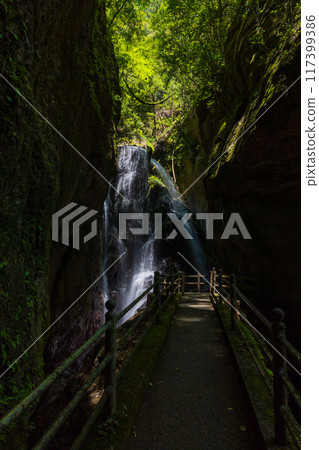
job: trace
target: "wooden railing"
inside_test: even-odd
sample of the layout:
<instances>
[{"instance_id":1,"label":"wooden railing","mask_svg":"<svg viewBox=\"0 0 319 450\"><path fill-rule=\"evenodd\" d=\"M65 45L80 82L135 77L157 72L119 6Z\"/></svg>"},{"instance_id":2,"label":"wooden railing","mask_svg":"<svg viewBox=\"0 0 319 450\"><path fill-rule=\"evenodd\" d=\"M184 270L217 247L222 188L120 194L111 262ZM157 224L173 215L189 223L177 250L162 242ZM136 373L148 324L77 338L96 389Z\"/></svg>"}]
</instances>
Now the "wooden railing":
<instances>
[{"instance_id":1,"label":"wooden railing","mask_svg":"<svg viewBox=\"0 0 319 450\"><path fill-rule=\"evenodd\" d=\"M116 400L116 385L130 359L129 355L125 362L117 372L116 365L117 353L130 337L147 314L151 314L151 320L149 320L141 335L134 344L131 350L130 355L134 352L151 326L156 322L160 322L163 308L177 292L182 292L183 276L181 272L164 276L155 271L153 283L127 307L116 316L115 311L115 303L111 300L106 302L105 324L78 349L51 373L42 383L0 420L0 434L6 431L11 424L19 427L18 420L22 413L39 399L57 379L83 355L90 350L98 349L101 345L101 339L104 333L104 355L101 362L88 379L64 408L54 422L48 428L33 448L38 450L47 448L54 437L66 421L97 378L104 375L104 392L97 405L71 447L72 450L79 449L95 420L102 412L108 418L114 413ZM146 306L141 313L137 315L123 335L118 340L116 324L153 289L153 294L149 296Z\"/></svg>"},{"instance_id":2,"label":"wooden railing","mask_svg":"<svg viewBox=\"0 0 319 450\"><path fill-rule=\"evenodd\" d=\"M201 290L202 285L203 286L207 286L207 282L204 280L209 278L209 275L195 274L184 274L184 272L183 271L184 281L183 280L184 287L184 291L192 291L196 290L198 294Z\"/></svg>"},{"instance_id":3,"label":"wooden railing","mask_svg":"<svg viewBox=\"0 0 319 450\"><path fill-rule=\"evenodd\" d=\"M285 314L281 309L277 308L272 311L270 319L266 318L262 312L254 305L238 287L237 280L234 274L226 275L220 270L216 272L215 268L210 274L210 295L214 302L224 303L229 307L230 315L230 326L232 331L239 327L246 327L250 330L267 362L271 367L273 374L272 386L268 386L273 398L274 426L274 440L277 445L287 446L287 431L296 447L300 449L300 425L292 413L289 404L293 406L300 416L301 402L300 394L293 383L292 374L300 375L301 358L300 354L286 338ZM255 286L251 277L241 277L241 285L247 292L247 286ZM250 318L254 318L254 323L260 324L251 326Z\"/></svg>"}]
</instances>

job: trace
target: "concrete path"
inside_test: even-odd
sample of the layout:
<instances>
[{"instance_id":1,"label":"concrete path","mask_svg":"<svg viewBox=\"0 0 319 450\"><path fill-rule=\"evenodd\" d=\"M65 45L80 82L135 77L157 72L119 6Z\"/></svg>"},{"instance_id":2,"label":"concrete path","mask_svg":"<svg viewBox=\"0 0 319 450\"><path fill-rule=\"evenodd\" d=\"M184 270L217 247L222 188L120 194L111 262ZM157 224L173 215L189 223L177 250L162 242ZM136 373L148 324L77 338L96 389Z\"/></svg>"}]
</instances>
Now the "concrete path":
<instances>
[{"instance_id":1,"label":"concrete path","mask_svg":"<svg viewBox=\"0 0 319 450\"><path fill-rule=\"evenodd\" d=\"M178 310L153 376L152 383L148 389L128 446L128 450L141 449L163 450L176 449L187 449L191 450L204 449L229 450L244 449L260 449L259 437L254 429L254 423L249 414L237 375L226 345L218 319L206 293L200 294L186 293Z\"/></svg>"}]
</instances>

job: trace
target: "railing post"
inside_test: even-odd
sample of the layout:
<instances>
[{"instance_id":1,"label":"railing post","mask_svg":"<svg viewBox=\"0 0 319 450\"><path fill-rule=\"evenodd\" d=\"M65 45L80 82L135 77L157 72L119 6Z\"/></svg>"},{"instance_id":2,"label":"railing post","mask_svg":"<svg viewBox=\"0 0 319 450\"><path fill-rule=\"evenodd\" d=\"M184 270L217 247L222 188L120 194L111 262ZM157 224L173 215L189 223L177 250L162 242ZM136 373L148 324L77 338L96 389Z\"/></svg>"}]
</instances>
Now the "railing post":
<instances>
[{"instance_id":1,"label":"railing post","mask_svg":"<svg viewBox=\"0 0 319 450\"><path fill-rule=\"evenodd\" d=\"M157 306L157 310L156 323L159 324L161 323L161 303L162 305L161 298L161 287L159 283L157 285L157 281L158 283L160 279L160 274L157 270L155 273L154 271L154 291L153 291L155 296L158 296L158 300L156 302Z\"/></svg>"},{"instance_id":2,"label":"railing post","mask_svg":"<svg viewBox=\"0 0 319 450\"><path fill-rule=\"evenodd\" d=\"M114 412L116 404L116 314L114 310L116 305L113 300L108 300L105 305L107 309L105 316L105 323L111 322L111 326L105 333L105 355L112 353L112 359L107 365L104 371L104 382L105 388L111 387L111 392L105 405L105 413L107 417L111 417Z\"/></svg>"},{"instance_id":3,"label":"railing post","mask_svg":"<svg viewBox=\"0 0 319 450\"><path fill-rule=\"evenodd\" d=\"M230 294L231 308L231 330L234 330L236 326L236 320L237 306L236 287L236 278L235 274L231 274L230 277Z\"/></svg>"},{"instance_id":4,"label":"railing post","mask_svg":"<svg viewBox=\"0 0 319 450\"><path fill-rule=\"evenodd\" d=\"M181 279L182 285L182 296L184 296L185 292L185 273L183 270L181 273L182 277L182 281Z\"/></svg>"},{"instance_id":5,"label":"railing post","mask_svg":"<svg viewBox=\"0 0 319 450\"><path fill-rule=\"evenodd\" d=\"M281 309L277 308L272 311L272 340L274 347L278 350L279 354L273 349L273 371L274 413L274 423L275 441L277 445L285 446L287 442L287 431L286 427L285 416L287 409L287 391L282 377L286 372L286 347L284 342L286 331L286 327L284 322L285 314Z\"/></svg>"},{"instance_id":6,"label":"railing post","mask_svg":"<svg viewBox=\"0 0 319 450\"><path fill-rule=\"evenodd\" d=\"M217 275L215 267L214 266L212 273L213 271L213 277L212 288L213 286L212 290L212 294L213 296L216 295L216 291L215 291L217 280Z\"/></svg>"},{"instance_id":7,"label":"railing post","mask_svg":"<svg viewBox=\"0 0 319 450\"><path fill-rule=\"evenodd\" d=\"M218 272L218 287L217 285L219 292L219 303L223 302L222 301L222 294L223 278L223 272L221 268Z\"/></svg>"},{"instance_id":8,"label":"railing post","mask_svg":"<svg viewBox=\"0 0 319 450\"><path fill-rule=\"evenodd\" d=\"M200 292L200 274L197 274L197 290L199 294Z\"/></svg>"},{"instance_id":9,"label":"railing post","mask_svg":"<svg viewBox=\"0 0 319 450\"><path fill-rule=\"evenodd\" d=\"M211 297L212 293L213 287L212 289L213 283L213 270L211 270L210 273L209 289L209 294Z\"/></svg>"},{"instance_id":10,"label":"railing post","mask_svg":"<svg viewBox=\"0 0 319 450\"><path fill-rule=\"evenodd\" d=\"M174 275L172 272L170 278L171 287L170 291L172 297L174 293L174 284L175 286L174 279Z\"/></svg>"},{"instance_id":11,"label":"railing post","mask_svg":"<svg viewBox=\"0 0 319 450\"><path fill-rule=\"evenodd\" d=\"M182 293L181 292L181 271L178 271L178 294Z\"/></svg>"}]
</instances>

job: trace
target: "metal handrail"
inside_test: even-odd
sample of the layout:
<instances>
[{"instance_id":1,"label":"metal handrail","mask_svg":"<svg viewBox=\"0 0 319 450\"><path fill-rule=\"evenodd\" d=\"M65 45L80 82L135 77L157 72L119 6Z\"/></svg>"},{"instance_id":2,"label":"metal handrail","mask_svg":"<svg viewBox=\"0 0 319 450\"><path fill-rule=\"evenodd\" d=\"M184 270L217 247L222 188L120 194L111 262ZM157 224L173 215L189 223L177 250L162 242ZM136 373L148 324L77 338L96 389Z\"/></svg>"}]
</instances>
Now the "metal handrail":
<instances>
[{"instance_id":1,"label":"metal handrail","mask_svg":"<svg viewBox=\"0 0 319 450\"><path fill-rule=\"evenodd\" d=\"M286 373L281 373L280 375L289 393L290 394L299 410L300 412L301 410L301 397L299 393L295 387L291 382L288 377Z\"/></svg>"},{"instance_id":2,"label":"metal handrail","mask_svg":"<svg viewBox=\"0 0 319 450\"><path fill-rule=\"evenodd\" d=\"M71 447L71 450L76 450L80 449L83 442L85 438L89 432L92 426L99 415L102 411L105 403L108 399L108 394L105 398L104 393L100 400L92 413ZM116 375L116 381L117 383L129 363L133 354L137 349L144 338L149 329L153 324L156 318L157 314L154 315L148 324L139 338L135 343L133 347L130 352L130 354L119 370ZM145 309L141 315L137 318L133 324L129 329L118 344L116 348L118 350L124 342L124 336L126 341L129 336L141 321L144 316L154 305L158 299L158 295L153 298L151 302ZM178 286L177 284L173 291L168 296L161 308L168 302L173 294L177 290ZM172 287L170 283L166 288L161 291L161 295L162 294ZM161 282L159 283L155 282L152 287L160 286ZM177 280L181 281L180 280L180 275L178 274ZM159 280L163 277L159 276ZM176 279L173 281L176 282ZM145 290L144 293L145 296Z\"/></svg>"},{"instance_id":3,"label":"metal handrail","mask_svg":"<svg viewBox=\"0 0 319 450\"><path fill-rule=\"evenodd\" d=\"M154 283L150 286L141 294L132 302L123 310L118 314L116 318L116 322L117 322L122 318L141 300L145 297L145 295L153 289L155 285L155 283ZM161 282L159 281L156 283L158 284Z\"/></svg>"},{"instance_id":4,"label":"metal handrail","mask_svg":"<svg viewBox=\"0 0 319 450\"><path fill-rule=\"evenodd\" d=\"M55 382L57 378L63 374L76 360L95 344L99 344L99 339L103 334L112 341L108 347L113 350L110 352L105 351L105 356L99 365L64 408L55 422L51 425L33 448L33 450L39 450L44 448L50 443L54 436L65 422L70 414L72 413L89 388L100 374L104 371L105 376L114 370L114 379L113 376L107 379L115 380L115 357L116 351L125 340L130 336L149 310L151 310L156 303L160 303L158 309L150 323L143 332L143 336L150 326L177 289L180 291L182 281L184 276L182 272L177 273L164 276L171 279L167 280L167 286L154 296L141 315L136 319L134 323L124 335L117 346L113 345L112 343L115 338L115 324L129 311L152 289L160 288L162 283L161 276L118 315L113 312L115 305L113 302L108 302L105 324L78 349L71 355L58 367L36 388L24 399L7 414L0 419L0 432L2 431L15 421L26 409ZM115 385L106 385L103 394L98 404L77 437L72 446L72 450L79 448L90 428L101 411L108 399L114 395ZM159 301L162 295L169 290L169 294L163 304ZM105 349L107 348L105 340Z\"/></svg>"},{"instance_id":5,"label":"metal handrail","mask_svg":"<svg viewBox=\"0 0 319 450\"><path fill-rule=\"evenodd\" d=\"M200 277L204 277L208 278L209 275L201 274L185 274L185 278L198 278L198 276Z\"/></svg>"},{"instance_id":6,"label":"metal handrail","mask_svg":"<svg viewBox=\"0 0 319 450\"><path fill-rule=\"evenodd\" d=\"M179 274L179 272L175 272L177 273L160 274L159 277L162 278L168 278L173 276L174 277L178 276Z\"/></svg>"},{"instance_id":7,"label":"metal handrail","mask_svg":"<svg viewBox=\"0 0 319 450\"><path fill-rule=\"evenodd\" d=\"M157 318L157 314L154 314L153 318L150 321L150 322L145 329L134 346L130 353L132 356L132 354L138 347L142 341L145 335L153 324L156 318ZM126 359L126 360L121 367L116 376L117 380L118 381L124 371L130 360L130 357ZM170 293L167 297L162 305L161 304L161 309L165 307L165 306L169 301L171 299L172 293ZM177 289L177 285L174 290L174 293Z\"/></svg>"},{"instance_id":8,"label":"metal handrail","mask_svg":"<svg viewBox=\"0 0 319 450\"><path fill-rule=\"evenodd\" d=\"M99 330L87 341L69 357L52 373L36 388L24 399L7 414L0 420L0 434L3 429L9 425L23 413L30 404L31 404L52 385L55 380L68 368L103 334L111 327L111 323L107 323Z\"/></svg>"},{"instance_id":9,"label":"metal handrail","mask_svg":"<svg viewBox=\"0 0 319 450\"><path fill-rule=\"evenodd\" d=\"M107 354L102 361L89 378L86 382L78 391L67 405L60 414L58 418L33 448L33 450L41 450L47 446L72 412L81 400L83 396L88 389L89 388L111 360L112 358L112 354ZM111 392L109 388L109 395Z\"/></svg>"},{"instance_id":10,"label":"metal handrail","mask_svg":"<svg viewBox=\"0 0 319 450\"><path fill-rule=\"evenodd\" d=\"M133 323L125 333L116 346L116 350L118 350L124 344L134 331L145 316L154 305L159 296L155 296L152 300L147 306L142 313Z\"/></svg>"},{"instance_id":11,"label":"metal handrail","mask_svg":"<svg viewBox=\"0 0 319 450\"><path fill-rule=\"evenodd\" d=\"M299 410L301 406L301 399L298 391L289 378L286 367L286 361L299 373L286 358L286 353L291 356L295 363L300 365L301 357L299 353L286 338L285 333L284 314L282 310L278 309L273 310L273 322L270 322L258 309L236 286L236 276L231 274L229 283L230 293L224 289L225 275L220 271L213 270L210 277L212 288L224 295L227 303L231 311L231 327L233 331L236 327L236 321L239 317L237 313L239 305L237 300L239 296L271 334L272 338L272 355L267 351L267 357L273 368L273 383L274 419L275 441L281 445L286 445L286 430L290 433L291 437L298 447L300 444L300 426L292 414L288 406L286 393L288 393ZM259 335L259 331L252 326L252 331ZM258 345L263 349L263 345L258 340ZM221 301L221 295L218 300ZM241 317L244 314L240 313Z\"/></svg>"},{"instance_id":12,"label":"metal handrail","mask_svg":"<svg viewBox=\"0 0 319 450\"><path fill-rule=\"evenodd\" d=\"M93 412L89 417L86 422L78 436L76 438L72 445L70 450L75 450L80 449L82 444L90 430L92 426L98 417L101 413L105 404L109 397L111 392L111 387L107 387L101 397Z\"/></svg>"},{"instance_id":13,"label":"metal handrail","mask_svg":"<svg viewBox=\"0 0 319 450\"><path fill-rule=\"evenodd\" d=\"M219 285L219 289L223 295L224 294L229 295L229 292L225 289L224 285L220 286Z\"/></svg>"},{"instance_id":14,"label":"metal handrail","mask_svg":"<svg viewBox=\"0 0 319 450\"><path fill-rule=\"evenodd\" d=\"M301 355L285 337L284 339L284 343L288 352L289 356L291 356L295 363L297 363L300 367L301 363Z\"/></svg>"},{"instance_id":15,"label":"metal handrail","mask_svg":"<svg viewBox=\"0 0 319 450\"><path fill-rule=\"evenodd\" d=\"M154 287L159 285L160 283L161 285L161 280L159 280L152 284L134 300L124 309L116 316L116 322L117 322L129 312L138 302L144 298L147 293L151 291ZM166 278L169 276L167 275L160 275L160 278ZM173 275L175 278L178 273ZM162 291L165 292L167 288L166 288Z\"/></svg>"},{"instance_id":16,"label":"metal handrail","mask_svg":"<svg viewBox=\"0 0 319 450\"><path fill-rule=\"evenodd\" d=\"M253 305L241 291L236 287L235 288L236 292L246 304L256 315L261 321L268 330L271 331L272 325L271 327L271 322Z\"/></svg>"},{"instance_id":17,"label":"metal handrail","mask_svg":"<svg viewBox=\"0 0 319 450\"><path fill-rule=\"evenodd\" d=\"M127 314L139 301L143 299L147 293L151 291L154 287L162 283L160 279L152 284L141 294L123 310L117 316L116 322L117 320L117 322ZM167 278L173 274L169 274L167 275L160 275L160 278ZM175 277L178 276L178 273L172 275Z\"/></svg>"},{"instance_id":18,"label":"metal handrail","mask_svg":"<svg viewBox=\"0 0 319 450\"><path fill-rule=\"evenodd\" d=\"M169 284L169 285L162 289L161 293L164 294L162 293L166 293L167 290L171 289L171 284Z\"/></svg>"},{"instance_id":19,"label":"metal handrail","mask_svg":"<svg viewBox=\"0 0 319 450\"><path fill-rule=\"evenodd\" d=\"M269 331L271 331L272 327L271 322L254 306L240 290L236 287L236 291L241 298L257 316ZM284 340L284 344L286 347L288 353L298 365L301 365L301 355L285 337Z\"/></svg>"}]
</instances>

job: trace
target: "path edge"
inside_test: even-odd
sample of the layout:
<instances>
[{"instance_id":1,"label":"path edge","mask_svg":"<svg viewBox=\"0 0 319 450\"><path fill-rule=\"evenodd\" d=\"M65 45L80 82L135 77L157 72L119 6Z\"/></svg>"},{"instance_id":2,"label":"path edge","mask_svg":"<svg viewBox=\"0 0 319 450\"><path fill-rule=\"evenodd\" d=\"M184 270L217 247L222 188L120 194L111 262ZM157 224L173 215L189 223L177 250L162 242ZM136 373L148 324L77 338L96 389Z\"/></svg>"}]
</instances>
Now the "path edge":
<instances>
[{"instance_id":1,"label":"path edge","mask_svg":"<svg viewBox=\"0 0 319 450\"><path fill-rule=\"evenodd\" d=\"M233 361L237 372L240 378L241 385L243 386L248 405L253 417L260 436L263 449L270 450L276 450L282 448L273 444L273 439L274 434L273 419L273 406L272 399L254 361L249 353L246 342L239 332L231 331L230 313L226 305L220 304L215 297L210 299L218 317Z\"/></svg>"},{"instance_id":2,"label":"path edge","mask_svg":"<svg viewBox=\"0 0 319 450\"><path fill-rule=\"evenodd\" d=\"M171 302L162 310L161 323L152 325L145 336L138 348L132 357L119 381L117 388L117 408L113 420L113 432L103 436L98 436L98 427L103 424L106 420L98 420L92 428L82 446L87 450L95 450L104 449L116 450L127 449L126 444L130 436L138 413L143 402L146 389L150 384L151 377L166 339L169 330L178 307L182 298L181 294L176 294Z\"/></svg>"}]
</instances>

